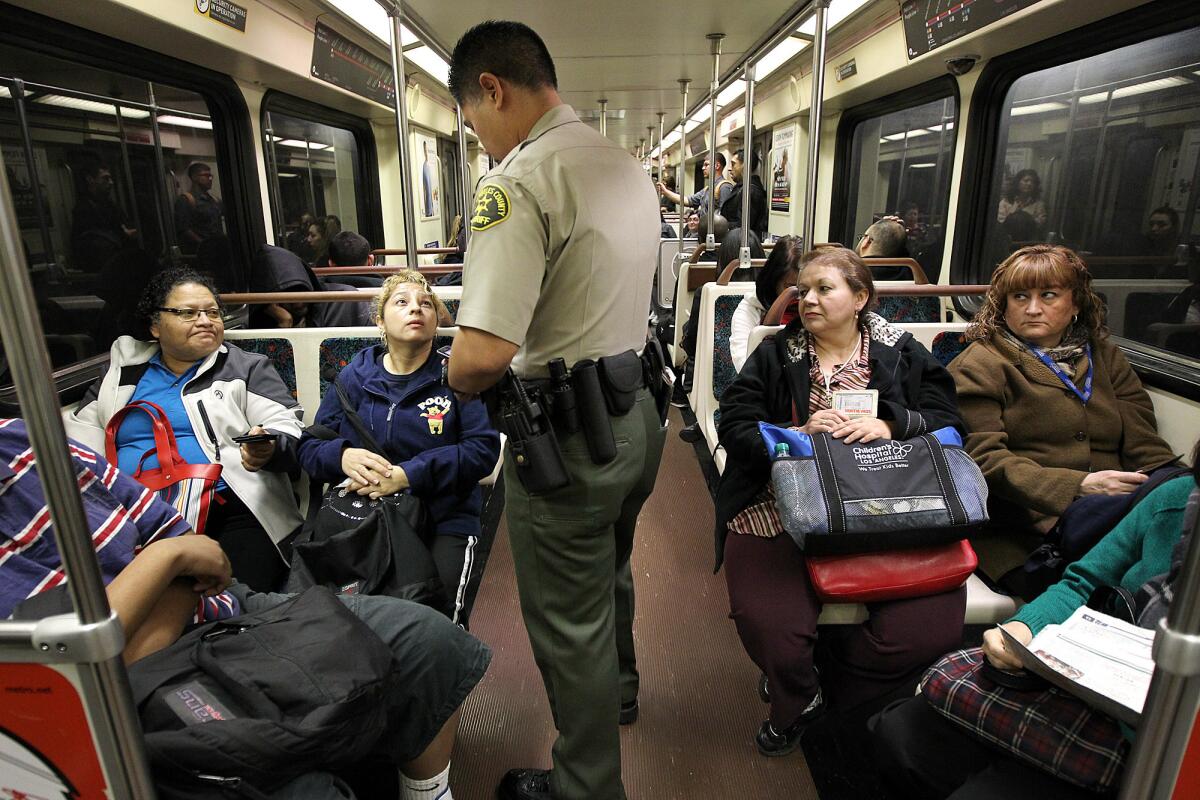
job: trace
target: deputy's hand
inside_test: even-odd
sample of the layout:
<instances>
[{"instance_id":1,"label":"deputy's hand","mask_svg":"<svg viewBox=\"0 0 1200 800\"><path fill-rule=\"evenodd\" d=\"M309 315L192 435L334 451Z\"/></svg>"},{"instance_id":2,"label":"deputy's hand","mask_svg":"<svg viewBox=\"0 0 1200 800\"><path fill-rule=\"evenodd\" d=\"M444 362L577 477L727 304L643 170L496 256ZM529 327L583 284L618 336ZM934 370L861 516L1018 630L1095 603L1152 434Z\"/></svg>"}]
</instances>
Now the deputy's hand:
<instances>
[{"instance_id":1,"label":"deputy's hand","mask_svg":"<svg viewBox=\"0 0 1200 800\"><path fill-rule=\"evenodd\" d=\"M188 534L160 540L147 548L147 552L157 549L159 553L166 552L170 560L172 573L177 577L184 576L194 578L193 590L209 596L219 593L232 583L232 569L226 554L215 540L201 534Z\"/></svg>"},{"instance_id":2,"label":"deputy's hand","mask_svg":"<svg viewBox=\"0 0 1200 800\"><path fill-rule=\"evenodd\" d=\"M1008 649L1004 638L999 629L993 628L984 632L982 649L989 662L997 668L1011 671L1023 669L1023 665L1017 655ZM1026 646L1032 641L1033 635L1029 627L1019 621L1010 621L1000 626L1013 636L1017 641Z\"/></svg>"},{"instance_id":3,"label":"deputy's hand","mask_svg":"<svg viewBox=\"0 0 1200 800\"><path fill-rule=\"evenodd\" d=\"M383 457L363 448L349 447L343 450L341 461L342 473L361 486L371 485L378 486L383 479L391 475L391 464Z\"/></svg>"},{"instance_id":4,"label":"deputy's hand","mask_svg":"<svg viewBox=\"0 0 1200 800\"><path fill-rule=\"evenodd\" d=\"M1140 484L1144 483L1149 477L1144 473L1113 470L1103 470L1089 474L1082 482L1080 488L1080 495L1100 494L1111 495L1121 495L1130 493L1136 490Z\"/></svg>"},{"instance_id":5,"label":"deputy's hand","mask_svg":"<svg viewBox=\"0 0 1200 800\"><path fill-rule=\"evenodd\" d=\"M816 412L808 419L805 425L798 429L812 436L822 432L831 432L844 423L851 419L842 412L830 409L824 409Z\"/></svg>"},{"instance_id":6,"label":"deputy's hand","mask_svg":"<svg viewBox=\"0 0 1200 800\"><path fill-rule=\"evenodd\" d=\"M851 419L836 426L833 430L831 436L836 439L844 439L847 444L858 442L866 443L882 438L891 438L891 431L886 422L874 417L861 417Z\"/></svg>"},{"instance_id":7,"label":"deputy's hand","mask_svg":"<svg viewBox=\"0 0 1200 800\"><path fill-rule=\"evenodd\" d=\"M665 184L659 180L656 184L657 191L660 196L664 194L666 190Z\"/></svg>"},{"instance_id":8,"label":"deputy's hand","mask_svg":"<svg viewBox=\"0 0 1200 800\"><path fill-rule=\"evenodd\" d=\"M246 443L240 446L241 461L243 468L250 472L256 472L268 463L275 453L276 442L273 440L268 442ZM247 435L256 435L270 433L260 426L254 426Z\"/></svg>"},{"instance_id":9,"label":"deputy's hand","mask_svg":"<svg viewBox=\"0 0 1200 800\"><path fill-rule=\"evenodd\" d=\"M408 478L404 470L398 466L392 465L390 476L381 478L378 484L372 485L365 485L359 484L354 490L357 494L367 496L373 500L378 499L383 496L391 495L410 487Z\"/></svg>"}]
</instances>

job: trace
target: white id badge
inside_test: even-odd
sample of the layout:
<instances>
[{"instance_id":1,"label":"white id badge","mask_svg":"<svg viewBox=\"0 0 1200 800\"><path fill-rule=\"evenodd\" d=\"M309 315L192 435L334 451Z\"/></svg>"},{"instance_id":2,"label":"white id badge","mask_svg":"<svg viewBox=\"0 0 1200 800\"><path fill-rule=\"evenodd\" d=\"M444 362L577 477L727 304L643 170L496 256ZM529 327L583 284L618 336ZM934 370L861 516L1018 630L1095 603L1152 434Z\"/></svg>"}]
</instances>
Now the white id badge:
<instances>
[{"instance_id":1,"label":"white id badge","mask_svg":"<svg viewBox=\"0 0 1200 800\"><path fill-rule=\"evenodd\" d=\"M843 413L852 418L869 417L877 417L878 397L878 390L872 389L851 391L841 390L832 392L832 409Z\"/></svg>"}]
</instances>

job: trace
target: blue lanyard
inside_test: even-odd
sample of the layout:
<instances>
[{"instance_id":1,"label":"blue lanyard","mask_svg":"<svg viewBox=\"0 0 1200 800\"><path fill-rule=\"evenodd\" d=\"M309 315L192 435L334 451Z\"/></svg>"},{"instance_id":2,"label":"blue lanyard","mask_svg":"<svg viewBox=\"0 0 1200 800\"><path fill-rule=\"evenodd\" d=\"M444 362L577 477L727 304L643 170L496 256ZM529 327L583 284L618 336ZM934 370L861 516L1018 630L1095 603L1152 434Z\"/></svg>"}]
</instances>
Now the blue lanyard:
<instances>
[{"instance_id":1,"label":"blue lanyard","mask_svg":"<svg viewBox=\"0 0 1200 800\"><path fill-rule=\"evenodd\" d=\"M1031 352L1043 363L1086 405L1092 395L1093 373L1092 355L1089 342L1085 347L1085 351L1088 361L1087 370L1084 381L1083 389L1078 388L1071 378L1042 350L1032 345L1028 345Z\"/></svg>"}]
</instances>

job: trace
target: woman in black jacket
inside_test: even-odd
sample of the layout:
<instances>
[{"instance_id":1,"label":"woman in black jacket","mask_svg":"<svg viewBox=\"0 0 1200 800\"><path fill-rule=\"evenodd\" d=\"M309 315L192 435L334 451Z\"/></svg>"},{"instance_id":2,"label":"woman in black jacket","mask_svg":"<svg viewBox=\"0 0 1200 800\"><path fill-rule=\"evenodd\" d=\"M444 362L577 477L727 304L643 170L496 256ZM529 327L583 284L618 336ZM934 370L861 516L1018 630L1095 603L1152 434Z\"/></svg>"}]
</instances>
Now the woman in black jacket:
<instances>
[{"instance_id":1,"label":"woman in black jacket","mask_svg":"<svg viewBox=\"0 0 1200 800\"><path fill-rule=\"evenodd\" d=\"M770 487L770 456L757 428L760 421L793 427L810 434L826 432L849 443L884 438L905 439L948 426L963 431L951 376L913 336L870 312L875 293L869 269L858 255L845 248L821 248L802 257L798 280L800 315L779 334L764 341L751 355L733 385L723 395L718 433L729 457L717 493L717 569L724 562L732 616L745 649L766 676L772 711L755 738L762 755L779 756L794 751L806 726L824 710L824 699L812 657L821 604L812 587L803 555L781 526ZM960 641L965 608L965 587L941 595L870 604L867 622L845 627L831 649L832 669L824 678L836 703L845 709L886 693ZM878 389L878 416L851 418L831 408L834 391Z\"/></svg>"}]
</instances>

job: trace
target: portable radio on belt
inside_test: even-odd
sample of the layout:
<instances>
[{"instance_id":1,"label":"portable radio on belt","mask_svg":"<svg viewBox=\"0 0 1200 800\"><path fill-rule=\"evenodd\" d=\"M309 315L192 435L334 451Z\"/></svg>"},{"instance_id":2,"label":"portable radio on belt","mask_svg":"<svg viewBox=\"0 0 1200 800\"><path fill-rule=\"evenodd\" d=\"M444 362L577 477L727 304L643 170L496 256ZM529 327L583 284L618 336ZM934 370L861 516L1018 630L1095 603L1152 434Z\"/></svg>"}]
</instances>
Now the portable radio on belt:
<instances>
[{"instance_id":1,"label":"portable radio on belt","mask_svg":"<svg viewBox=\"0 0 1200 800\"><path fill-rule=\"evenodd\" d=\"M547 492L566 487L570 482L550 420L541 404L529 396L520 380L515 377L510 369L491 392L489 406L493 411L493 423L509 437L509 445L518 477L529 492Z\"/></svg>"}]
</instances>

